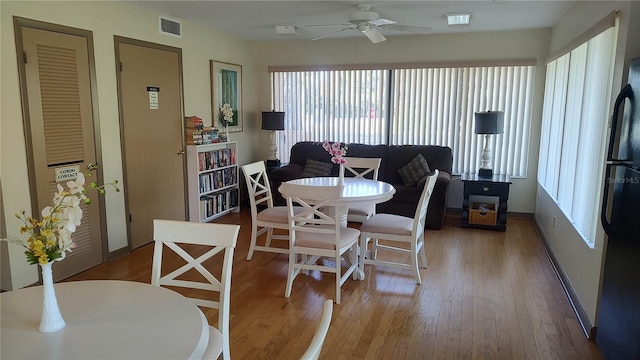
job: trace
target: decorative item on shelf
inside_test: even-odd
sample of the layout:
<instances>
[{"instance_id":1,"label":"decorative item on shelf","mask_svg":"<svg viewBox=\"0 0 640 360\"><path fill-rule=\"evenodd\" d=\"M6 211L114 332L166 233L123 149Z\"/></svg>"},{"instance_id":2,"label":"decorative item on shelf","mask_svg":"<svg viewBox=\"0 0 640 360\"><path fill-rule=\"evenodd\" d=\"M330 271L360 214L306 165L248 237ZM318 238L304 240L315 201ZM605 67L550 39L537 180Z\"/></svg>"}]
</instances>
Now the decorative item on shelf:
<instances>
[{"instance_id":1,"label":"decorative item on shelf","mask_svg":"<svg viewBox=\"0 0 640 360\"><path fill-rule=\"evenodd\" d=\"M225 141L229 141L229 131L228 129L230 124L232 124L233 120L234 113L232 108L227 102L220 107L219 112L219 120L224 127L225 129Z\"/></svg>"},{"instance_id":2,"label":"decorative item on shelf","mask_svg":"<svg viewBox=\"0 0 640 360\"><path fill-rule=\"evenodd\" d=\"M277 112L272 110L271 112L262 112L262 130L271 130L271 141L269 155L267 159L267 167L270 168L276 167L280 165L280 161L277 157L277 137L276 130L284 130L284 124L285 112Z\"/></svg>"},{"instance_id":3,"label":"decorative item on shelf","mask_svg":"<svg viewBox=\"0 0 640 360\"><path fill-rule=\"evenodd\" d=\"M193 145L202 144L204 138L203 123L202 119L196 116L185 117L185 142L189 145Z\"/></svg>"},{"instance_id":4,"label":"decorative item on shelf","mask_svg":"<svg viewBox=\"0 0 640 360\"><path fill-rule=\"evenodd\" d=\"M205 126L202 131L203 135L203 139L202 144L210 144L220 142L219 136L218 133L218 129L211 127Z\"/></svg>"},{"instance_id":5,"label":"decorative item on shelf","mask_svg":"<svg viewBox=\"0 0 640 360\"><path fill-rule=\"evenodd\" d=\"M340 142L329 143L326 139L322 145L325 150L331 155L331 161L336 164L340 165L338 180L337 186L344 186L344 165L346 161L344 157L348 148L347 148L346 144L343 148Z\"/></svg>"},{"instance_id":6,"label":"decorative item on shelf","mask_svg":"<svg viewBox=\"0 0 640 360\"><path fill-rule=\"evenodd\" d=\"M29 236L26 240L15 238L2 239L9 242L26 248L25 254L29 264L38 264L41 269L43 285L43 304L41 322L39 328L40 332L52 332L63 328L66 324L60 313L53 284L52 267L53 262L63 260L76 245L70 237L81 223L83 214L81 203L88 204L92 201L86 195L85 176L82 172L78 172L76 178L66 183L68 190L58 183L57 190L53 196L53 204L42 209L40 219L27 216L24 210L15 215L24 223L20 230L21 234L27 233ZM106 186L112 186L116 192L120 191L117 180L98 186L96 182L91 182L87 188L97 190L99 194L106 194ZM97 165L89 165L88 170L97 170ZM86 175L91 177L91 172Z\"/></svg>"},{"instance_id":7,"label":"decorative item on shelf","mask_svg":"<svg viewBox=\"0 0 640 360\"><path fill-rule=\"evenodd\" d=\"M475 112L475 134L481 134L485 135L485 139L481 165L478 171L478 176L484 178L490 178L493 176L492 161L493 151L491 141L491 135L496 134L502 134L504 127L504 112L500 111L489 111L485 112Z\"/></svg>"}]
</instances>

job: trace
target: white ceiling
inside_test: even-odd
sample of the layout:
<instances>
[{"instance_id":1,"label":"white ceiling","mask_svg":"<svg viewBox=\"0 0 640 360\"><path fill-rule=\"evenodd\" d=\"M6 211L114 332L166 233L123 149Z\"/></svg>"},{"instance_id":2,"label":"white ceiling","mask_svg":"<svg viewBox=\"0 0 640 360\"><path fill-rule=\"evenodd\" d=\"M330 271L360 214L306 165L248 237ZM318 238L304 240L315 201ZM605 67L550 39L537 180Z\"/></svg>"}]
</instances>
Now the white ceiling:
<instances>
[{"instance_id":1,"label":"white ceiling","mask_svg":"<svg viewBox=\"0 0 640 360\"><path fill-rule=\"evenodd\" d=\"M213 28L240 38L253 40L310 39L341 29L338 27L298 28L295 35L277 35L275 25L296 25L341 24L348 23L349 14L357 10L357 4L371 4L371 10L379 13L381 18L396 21L398 25L427 27L431 28L433 34L444 33L492 31L540 28L552 27L578 0L486 0L464 1L453 0L445 1L372 1L246 1L242 0L228 1L209 0L205 1L163 1L126 1L136 5L152 9L167 16ZM467 26L450 27L446 23L445 15L452 13L471 13L471 23ZM333 37L363 36L359 31L344 31ZM385 36L404 35L409 33L381 30Z\"/></svg>"}]
</instances>

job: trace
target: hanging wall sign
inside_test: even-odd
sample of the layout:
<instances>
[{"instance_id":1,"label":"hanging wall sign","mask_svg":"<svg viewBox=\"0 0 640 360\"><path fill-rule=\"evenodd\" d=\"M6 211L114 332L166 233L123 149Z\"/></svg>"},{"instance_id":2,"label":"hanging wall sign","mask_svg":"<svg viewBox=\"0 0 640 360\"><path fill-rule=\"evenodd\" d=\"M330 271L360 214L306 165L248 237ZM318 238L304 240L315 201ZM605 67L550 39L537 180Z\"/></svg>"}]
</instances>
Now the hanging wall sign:
<instances>
[{"instance_id":1,"label":"hanging wall sign","mask_svg":"<svg viewBox=\"0 0 640 360\"><path fill-rule=\"evenodd\" d=\"M159 97L159 91L160 91L159 87L147 87L147 91L149 95L149 105L151 110L154 110L159 109L159 105L158 101Z\"/></svg>"},{"instance_id":2,"label":"hanging wall sign","mask_svg":"<svg viewBox=\"0 0 640 360\"><path fill-rule=\"evenodd\" d=\"M65 167L55 168L55 176L56 182L61 182L75 180L80 170L79 169L79 165L74 165L76 166L71 166Z\"/></svg>"}]
</instances>

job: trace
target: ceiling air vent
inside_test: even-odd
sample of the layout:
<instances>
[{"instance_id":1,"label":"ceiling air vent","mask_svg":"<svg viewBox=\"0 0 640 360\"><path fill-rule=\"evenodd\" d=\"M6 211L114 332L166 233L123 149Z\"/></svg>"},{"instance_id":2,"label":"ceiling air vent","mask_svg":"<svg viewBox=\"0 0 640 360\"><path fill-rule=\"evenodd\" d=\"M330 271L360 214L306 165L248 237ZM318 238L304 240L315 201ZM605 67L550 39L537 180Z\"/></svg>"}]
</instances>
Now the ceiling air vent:
<instances>
[{"instance_id":1,"label":"ceiling air vent","mask_svg":"<svg viewBox=\"0 0 640 360\"><path fill-rule=\"evenodd\" d=\"M163 34L181 38L182 36L181 21L172 19L162 16L159 17L160 33Z\"/></svg>"}]
</instances>

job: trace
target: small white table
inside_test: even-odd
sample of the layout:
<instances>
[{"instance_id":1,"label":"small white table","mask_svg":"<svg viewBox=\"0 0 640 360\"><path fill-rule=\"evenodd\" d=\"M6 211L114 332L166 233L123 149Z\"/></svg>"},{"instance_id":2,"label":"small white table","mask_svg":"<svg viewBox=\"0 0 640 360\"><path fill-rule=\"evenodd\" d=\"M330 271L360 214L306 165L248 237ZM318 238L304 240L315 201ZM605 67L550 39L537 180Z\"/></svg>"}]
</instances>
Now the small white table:
<instances>
[{"instance_id":1,"label":"small white table","mask_svg":"<svg viewBox=\"0 0 640 360\"><path fill-rule=\"evenodd\" d=\"M344 179L345 186L342 192L340 202L346 206L339 208L341 220L346 224L348 206L360 203L381 203L390 200L395 193L395 188L390 184L380 181L346 177ZM338 177L314 177L310 178L301 178L288 181L287 183L311 186L336 186L338 181Z\"/></svg>"},{"instance_id":2,"label":"small white table","mask_svg":"<svg viewBox=\"0 0 640 360\"><path fill-rule=\"evenodd\" d=\"M0 342L0 358L7 359L201 359L208 344L208 322L198 307L180 294L168 289L143 283L124 281L99 280L66 282L54 284L59 307L66 324L62 330L43 334L38 330L42 307L42 286L31 287L0 294L1 317Z\"/></svg>"}]
</instances>

